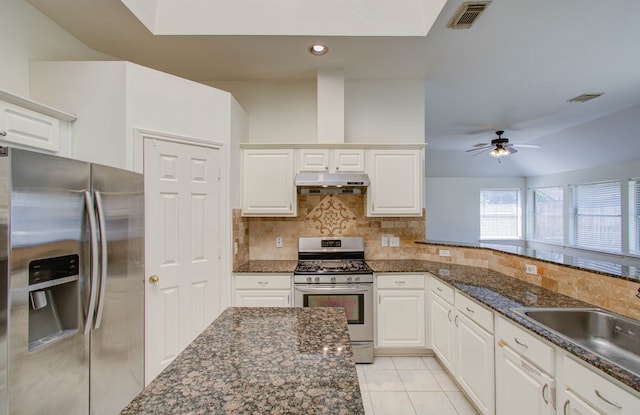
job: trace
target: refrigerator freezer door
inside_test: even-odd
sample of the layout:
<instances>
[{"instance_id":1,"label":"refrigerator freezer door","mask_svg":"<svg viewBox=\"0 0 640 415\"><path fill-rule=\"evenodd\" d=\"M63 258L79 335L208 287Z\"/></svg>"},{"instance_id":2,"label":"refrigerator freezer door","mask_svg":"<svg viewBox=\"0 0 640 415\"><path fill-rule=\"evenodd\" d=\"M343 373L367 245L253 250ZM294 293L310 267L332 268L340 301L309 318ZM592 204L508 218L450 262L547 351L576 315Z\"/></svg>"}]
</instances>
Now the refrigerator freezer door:
<instances>
[{"instance_id":1,"label":"refrigerator freezer door","mask_svg":"<svg viewBox=\"0 0 640 415\"><path fill-rule=\"evenodd\" d=\"M11 188L10 181L10 166L9 159L5 152L8 148L0 146L0 415L4 415L8 414L7 397L8 369L8 343L7 336L8 300L9 264L8 260L9 256L9 190Z\"/></svg>"},{"instance_id":2,"label":"refrigerator freezer door","mask_svg":"<svg viewBox=\"0 0 640 415\"><path fill-rule=\"evenodd\" d=\"M144 328L144 184L143 175L100 165L92 165L92 178L99 224L102 256L107 252L107 262L102 261L100 290L98 297L94 326L91 336L91 414L116 414L144 388L144 344L143 340Z\"/></svg>"},{"instance_id":3,"label":"refrigerator freezer door","mask_svg":"<svg viewBox=\"0 0 640 415\"><path fill-rule=\"evenodd\" d=\"M81 292L85 288L90 259L88 250L83 191L90 189L90 169L87 163L14 149L9 149L9 157L11 183L0 190L9 193L10 207L10 249L9 362L8 404L10 414L64 413L85 415L89 409L89 337L82 334L85 306L82 301ZM52 285L48 280L60 264L75 269ZM36 306L29 300L31 291L34 297L45 299ZM46 267L38 271L33 264ZM47 264L55 264L50 268L46 268ZM32 278L39 271L38 278Z\"/></svg>"}]
</instances>

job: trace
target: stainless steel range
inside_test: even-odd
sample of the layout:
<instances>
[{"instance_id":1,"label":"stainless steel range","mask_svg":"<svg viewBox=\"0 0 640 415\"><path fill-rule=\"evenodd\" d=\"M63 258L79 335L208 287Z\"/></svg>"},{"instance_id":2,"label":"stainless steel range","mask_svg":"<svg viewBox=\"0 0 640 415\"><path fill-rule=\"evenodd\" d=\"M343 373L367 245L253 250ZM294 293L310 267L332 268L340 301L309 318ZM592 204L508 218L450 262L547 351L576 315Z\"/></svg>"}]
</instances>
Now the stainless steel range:
<instances>
[{"instance_id":1,"label":"stainless steel range","mask_svg":"<svg viewBox=\"0 0 640 415\"><path fill-rule=\"evenodd\" d=\"M345 309L355 361L359 363L373 363L373 273L364 260L364 239L357 237L341 237L337 238L319 237L299 238L298 257L298 264L294 274L294 307L341 307Z\"/></svg>"}]
</instances>

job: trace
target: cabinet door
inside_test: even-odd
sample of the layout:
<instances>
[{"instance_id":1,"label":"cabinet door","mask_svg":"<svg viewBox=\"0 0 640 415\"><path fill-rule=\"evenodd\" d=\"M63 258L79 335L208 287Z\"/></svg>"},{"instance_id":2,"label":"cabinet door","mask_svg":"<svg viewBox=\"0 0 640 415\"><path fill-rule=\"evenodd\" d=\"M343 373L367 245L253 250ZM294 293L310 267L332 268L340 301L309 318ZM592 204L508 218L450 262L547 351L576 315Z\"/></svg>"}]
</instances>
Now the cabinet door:
<instances>
[{"instance_id":1,"label":"cabinet door","mask_svg":"<svg viewBox=\"0 0 640 415\"><path fill-rule=\"evenodd\" d=\"M243 150L243 178L242 182L243 202L242 216L296 216L296 205L295 188L293 184L293 150L289 149L278 150L264 149Z\"/></svg>"},{"instance_id":2,"label":"cabinet door","mask_svg":"<svg viewBox=\"0 0 640 415\"><path fill-rule=\"evenodd\" d=\"M291 307L291 293L287 290L236 290L234 297L234 306L241 307Z\"/></svg>"},{"instance_id":3,"label":"cabinet door","mask_svg":"<svg viewBox=\"0 0 640 415\"><path fill-rule=\"evenodd\" d=\"M467 393L470 398L484 415L493 414L495 410L494 383L494 351L493 336L484 330L465 315L458 313L455 319L457 323L456 352L456 359L455 367L457 380Z\"/></svg>"},{"instance_id":4,"label":"cabinet door","mask_svg":"<svg viewBox=\"0 0 640 415\"><path fill-rule=\"evenodd\" d=\"M313 171L319 171L323 172L329 170L329 156L330 150L326 149L298 149L298 166L297 170L300 172Z\"/></svg>"},{"instance_id":5,"label":"cabinet door","mask_svg":"<svg viewBox=\"0 0 640 415\"><path fill-rule=\"evenodd\" d=\"M393 346L425 347L425 331L424 290L378 290L377 323L377 334L378 346L382 347Z\"/></svg>"},{"instance_id":6,"label":"cabinet door","mask_svg":"<svg viewBox=\"0 0 640 415\"><path fill-rule=\"evenodd\" d=\"M16 105L0 101L0 141L21 146L25 146L57 153L60 149L59 142L59 136L60 120L54 118Z\"/></svg>"},{"instance_id":7,"label":"cabinet door","mask_svg":"<svg viewBox=\"0 0 640 415\"><path fill-rule=\"evenodd\" d=\"M496 360L495 364L496 374L496 387L499 392L496 396L496 415L552 415L555 411L553 405L554 399L553 395L554 383L550 376L538 370L507 346L498 344L496 348Z\"/></svg>"},{"instance_id":8,"label":"cabinet door","mask_svg":"<svg viewBox=\"0 0 640 415\"><path fill-rule=\"evenodd\" d=\"M584 401L576 395L569 391L565 391L565 398L563 401L562 408L559 408L559 414L566 415L603 415L603 414L590 406Z\"/></svg>"},{"instance_id":9,"label":"cabinet door","mask_svg":"<svg viewBox=\"0 0 640 415\"><path fill-rule=\"evenodd\" d=\"M434 352L440 359L443 364L451 371L453 371L453 350L454 328L453 321L454 313L453 306L435 294L432 297L430 318L431 322L430 326L431 330L432 348Z\"/></svg>"},{"instance_id":10,"label":"cabinet door","mask_svg":"<svg viewBox=\"0 0 640 415\"><path fill-rule=\"evenodd\" d=\"M365 172L365 161L364 150L360 149L337 149L332 151L331 156L331 166L338 172Z\"/></svg>"},{"instance_id":11,"label":"cabinet door","mask_svg":"<svg viewBox=\"0 0 640 415\"><path fill-rule=\"evenodd\" d=\"M367 216L422 216L423 196L422 189L423 185L422 150L370 150L367 165L367 171L371 180L371 184L367 192Z\"/></svg>"}]
</instances>

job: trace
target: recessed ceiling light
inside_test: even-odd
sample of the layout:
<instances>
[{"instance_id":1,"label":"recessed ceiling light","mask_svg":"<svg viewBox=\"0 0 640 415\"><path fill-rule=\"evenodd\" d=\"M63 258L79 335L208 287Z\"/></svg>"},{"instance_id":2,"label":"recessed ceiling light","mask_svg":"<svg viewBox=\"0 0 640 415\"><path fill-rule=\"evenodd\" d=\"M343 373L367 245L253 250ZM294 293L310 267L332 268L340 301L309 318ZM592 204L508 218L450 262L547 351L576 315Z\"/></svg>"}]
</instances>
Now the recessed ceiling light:
<instances>
[{"instance_id":1,"label":"recessed ceiling light","mask_svg":"<svg viewBox=\"0 0 640 415\"><path fill-rule=\"evenodd\" d=\"M309 47L308 51L313 55L319 56L323 55L327 53L329 49L326 45L318 44L314 44Z\"/></svg>"}]
</instances>

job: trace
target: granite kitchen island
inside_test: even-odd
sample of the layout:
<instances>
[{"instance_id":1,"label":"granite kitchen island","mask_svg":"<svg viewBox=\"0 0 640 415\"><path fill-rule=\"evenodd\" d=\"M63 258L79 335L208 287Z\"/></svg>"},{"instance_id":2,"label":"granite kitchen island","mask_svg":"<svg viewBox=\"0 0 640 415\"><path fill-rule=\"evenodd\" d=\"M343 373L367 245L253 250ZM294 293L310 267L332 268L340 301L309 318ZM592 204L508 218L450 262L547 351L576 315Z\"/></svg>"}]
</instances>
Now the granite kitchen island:
<instances>
[{"instance_id":1,"label":"granite kitchen island","mask_svg":"<svg viewBox=\"0 0 640 415\"><path fill-rule=\"evenodd\" d=\"M364 414L355 363L353 358L345 314L342 308L232 308L227 309L206 329L150 384L121 412L126 415L133 414Z\"/></svg>"}]
</instances>

